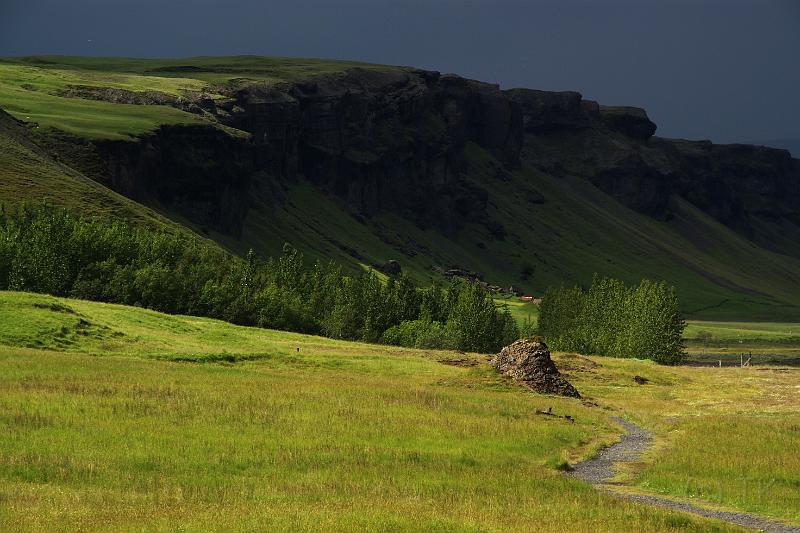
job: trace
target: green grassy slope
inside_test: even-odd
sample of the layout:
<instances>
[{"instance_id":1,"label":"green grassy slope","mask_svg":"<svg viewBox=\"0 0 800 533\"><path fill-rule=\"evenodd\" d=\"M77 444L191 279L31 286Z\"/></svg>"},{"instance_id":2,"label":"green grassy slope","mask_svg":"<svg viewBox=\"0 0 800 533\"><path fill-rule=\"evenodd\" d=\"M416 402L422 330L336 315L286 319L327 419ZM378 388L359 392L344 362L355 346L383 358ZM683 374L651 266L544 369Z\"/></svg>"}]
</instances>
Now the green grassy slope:
<instances>
[{"instance_id":1,"label":"green grassy slope","mask_svg":"<svg viewBox=\"0 0 800 533\"><path fill-rule=\"evenodd\" d=\"M720 524L619 500L565 477L554 468L565 459L583 456L617 431L606 418L616 410L616 396L625 393L634 414L642 407L649 424L657 424L661 407L630 379L634 372L652 378L654 391L680 383L687 390L701 389L702 379L640 361L609 361L609 366L573 356L556 359L597 402L611 396L608 408L575 400L532 394L499 378L479 356L375 346L234 326L214 320L165 315L135 308L8 292L0 293L0 426L0 528L87 531L244 529L408 530L483 531L487 530L592 531L736 530ZM536 416L536 408L574 415L576 423ZM673 402L672 411L686 408Z\"/></svg>"},{"instance_id":2,"label":"green grassy slope","mask_svg":"<svg viewBox=\"0 0 800 533\"><path fill-rule=\"evenodd\" d=\"M0 58L5 63L47 69L68 69L98 73L105 86L108 74L147 76L161 78L178 78L200 81L213 84L234 81L295 81L314 75L338 73L353 67L384 69L401 68L355 61L308 58L289 58L246 55L234 56L201 56L186 58L132 58L41 55L35 56ZM132 82L139 86L151 88L149 83ZM195 81L180 82L195 85ZM173 81L160 81L169 84Z\"/></svg>"},{"instance_id":3,"label":"green grassy slope","mask_svg":"<svg viewBox=\"0 0 800 533\"><path fill-rule=\"evenodd\" d=\"M70 85L94 85L135 90L151 89L169 93L174 93L191 88L199 89L202 85L194 79L192 83L173 83L170 79L146 76L113 76L109 82L107 74L100 79L96 73L86 73L69 70L11 65L0 63L0 106L20 120L36 124L36 128L53 128L73 134L93 139L129 139L133 136L153 130L162 124L195 124L204 122L201 117L164 105L140 106L58 96L58 91Z\"/></svg>"},{"instance_id":4,"label":"green grassy slope","mask_svg":"<svg viewBox=\"0 0 800 533\"><path fill-rule=\"evenodd\" d=\"M308 76L340 72L352 67L379 68L372 65L357 62L305 59L271 58L251 56L223 57L201 57L171 60L156 59L101 58L58 56L33 56L16 58L0 58L0 106L20 120L37 124L42 129L52 128L90 139L128 139L155 129L162 124L212 124L207 118L165 105L138 105L114 103L63 96L63 91L71 87L104 87L137 92L154 91L173 96L182 96L193 93L203 93L212 98L220 97L215 88L220 85L239 84L255 81L295 81Z\"/></svg>"},{"instance_id":5,"label":"green grassy slope","mask_svg":"<svg viewBox=\"0 0 800 533\"><path fill-rule=\"evenodd\" d=\"M0 203L8 207L15 208L26 202L39 202L46 201L56 205L77 209L84 213L102 216L113 216L147 224L174 225L156 212L108 189L67 166L56 161L30 140L28 130L11 119L0 110Z\"/></svg>"}]
</instances>

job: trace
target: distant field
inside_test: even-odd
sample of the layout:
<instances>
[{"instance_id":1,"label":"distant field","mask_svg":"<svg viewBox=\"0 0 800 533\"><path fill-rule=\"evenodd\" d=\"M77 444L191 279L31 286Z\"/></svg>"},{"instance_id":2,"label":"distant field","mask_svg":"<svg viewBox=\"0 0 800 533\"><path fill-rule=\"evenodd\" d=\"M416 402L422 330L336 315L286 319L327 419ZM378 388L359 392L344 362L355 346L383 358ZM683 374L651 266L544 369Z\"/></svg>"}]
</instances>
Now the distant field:
<instances>
[{"instance_id":1,"label":"distant field","mask_svg":"<svg viewBox=\"0 0 800 533\"><path fill-rule=\"evenodd\" d=\"M721 360L725 364L739 363L742 358L746 359L752 354L752 364L779 363L800 365L800 323L744 322L688 321L685 335L687 348L692 360L709 363L714 363Z\"/></svg>"},{"instance_id":2,"label":"distant field","mask_svg":"<svg viewBox=\"0 0 800 533\"><path fill-rule=\"evenodd\" d=\"M750 322L691 321L690 321L687 323L686 338L696 338L704 333L709 334L710 341L725 341L754 340L779 343L784 342L800 342L800 323Z\"/></svg>"},{"instance_id":3,"label":"distant field","mask_svg":"<svg viewBox=\"0 0 800 533\"><path fill-rule=\"evenodd\" d=\"M795 491L797 433L782 433L782 444L768 444L772 465L760 475L776 479L776 491L759 502L744 497L739 463L727 463L717 450L701 445L715 426L693 424L698 414L728 423L742 449L762 450L746 428L754 415L788 421L784 414L797 411L797 373L749 369L669 368L643 361L556 355L556 363L590 402L533 394L504 381L485 364L485 356L360 344L232 325L208 319L165 315L141 309L20 293L0 293L0 453L0 529L138 530L213 529L445 530L739 531L718 523L618 500L562 475L556 467L585 456L619 432L607 419L612 413L627 416L663 434L661 457L671 465L692 460L695 485L708 478L723 488L710 501L798 521ZM642 488L685 497L685 488L674 486L659 457L633 481ZM536 408L576 417L575 424L534 415ZM651 383L637 386L632 375L646 376ZM696 436L695 442L681 443L679 435Z\"/></svg>"},{"instance_id":4,"label":"distant field","mask_svg":"<svg viewBox=\"0 0 800 533\"><path fill-rule=\"evenodd\" d=\"M524 324L527 319L535 325L538 321L539 307L529 302L521 301L518 297L508 296L494 298L495 302L498 306L507 305L511 313L520 325Z\"/></svg>"}]
</instances>

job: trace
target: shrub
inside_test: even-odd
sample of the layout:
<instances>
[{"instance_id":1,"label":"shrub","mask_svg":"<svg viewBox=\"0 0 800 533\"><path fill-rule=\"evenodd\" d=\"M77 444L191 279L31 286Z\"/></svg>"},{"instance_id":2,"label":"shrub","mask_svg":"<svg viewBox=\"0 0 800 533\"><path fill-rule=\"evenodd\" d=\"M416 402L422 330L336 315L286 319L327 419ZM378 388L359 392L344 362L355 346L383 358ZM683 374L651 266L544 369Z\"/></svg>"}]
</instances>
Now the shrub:
<instances>
[{"instance_id":1,"label":"shrub","mask_svg":"<svg viewBox=\"0 0 800 533\"><path fill-rule=\"evenodd\" d=\"M409 347L432 349L457 349L457 340L450 331L439 322L426 319L418 319L420 320L404 321L387 329L382 336L382 341L387 344Z\"/></svg>"},{"instance_id":2,"label":"shrub","mask_svg":"<svg viewBox=\"0 0 800 533\"><path fill-rule=\"evenodd\" d=\"M344 275L340 266L330 263L307 268L301 253L287 244L281 256L262 261L252 251L244 258L232 256L217 246L188 235L85 216L45 205L25 208L10 214L0 209L0 287L148 307L160 311L213 317L236 323L374 342L380 340L408 346L447 348L492 352L519 334L508 310L498 313L490 297L476 284L455 282L445 289L436 284L422 290L407 276L384 283L373 272L357 276Z\"/></svg>"},{"instance_id":3,"label":"shrub","mask_svg":"<svg viewBox=\"0 0 800 533\"><path fill-rule=\"evenodd\" d=\"M648 358L663 364L678 364L684 359L682 340L685 323L680 314L674 289L663 282L643 280L635 287L629 287L617 280L595 276L589 290L585 292L577 287L547 290L540 307L539 332L554 349L558 350L611 356Z\"/></svg>"}]
</instances>

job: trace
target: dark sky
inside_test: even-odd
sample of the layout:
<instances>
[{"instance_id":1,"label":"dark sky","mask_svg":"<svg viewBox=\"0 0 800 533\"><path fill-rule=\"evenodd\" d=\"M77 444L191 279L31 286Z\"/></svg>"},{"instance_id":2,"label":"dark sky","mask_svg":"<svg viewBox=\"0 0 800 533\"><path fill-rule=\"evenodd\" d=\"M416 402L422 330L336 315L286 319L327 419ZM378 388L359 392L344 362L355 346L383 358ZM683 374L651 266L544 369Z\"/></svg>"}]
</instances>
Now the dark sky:
<instances>
[{"instance_id":1,"label":"dark sky","mask_svg":"<svg viewBox=\"0 0 800 533\"><path fill-rule=\"evenodd\" d=\"M248 54L356 59L373 62L419 66L498 83L505 88L520 86L556 90L576 90L603 103L645 106L663 136L710 139L726 142L800 138L800 0L549 0L545 1L473 0L351 0L345 1L269 0L0 0L0 55L52 54L133 56L137 57Z\"/></svg>"}]
</instances>

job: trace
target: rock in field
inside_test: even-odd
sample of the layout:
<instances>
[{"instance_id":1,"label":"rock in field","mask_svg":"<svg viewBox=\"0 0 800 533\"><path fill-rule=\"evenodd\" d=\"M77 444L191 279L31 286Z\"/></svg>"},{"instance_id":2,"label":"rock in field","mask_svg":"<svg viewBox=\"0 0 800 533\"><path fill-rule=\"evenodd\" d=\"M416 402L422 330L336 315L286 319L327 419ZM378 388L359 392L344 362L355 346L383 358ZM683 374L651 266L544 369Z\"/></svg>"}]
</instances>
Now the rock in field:
<instances>
[{"instance_id":1,"label":"rock in field","mask_svg":"<svg viewBox=\"0 0 800 533\"><path fill-rule=\"evenodd\" d=\"M577 390L563 377L553 363L547 346L544 342L537 339L523 339L503 348L499 354L494 357L491 363L497 370L520 382L527 387L539 393L550 394L579 398L581 397Z\"/></svg>"}]
</instances>

